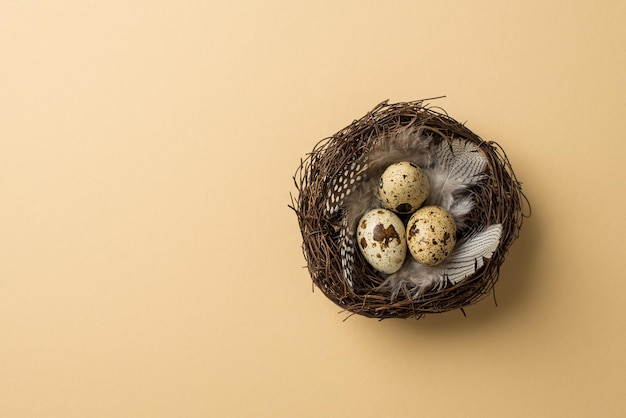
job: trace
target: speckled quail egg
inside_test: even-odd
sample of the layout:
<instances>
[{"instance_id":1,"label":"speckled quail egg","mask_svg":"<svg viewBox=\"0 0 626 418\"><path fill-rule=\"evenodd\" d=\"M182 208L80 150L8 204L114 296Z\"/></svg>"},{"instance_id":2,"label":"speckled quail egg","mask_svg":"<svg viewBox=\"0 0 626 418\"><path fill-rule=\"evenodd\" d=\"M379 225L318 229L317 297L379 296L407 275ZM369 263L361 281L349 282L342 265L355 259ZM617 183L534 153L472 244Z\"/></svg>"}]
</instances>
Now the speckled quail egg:
<instances>
[{"instance_id":1,"label":"speckled quail egg","mask_svg":"<svg viewBox=\"0 0 626 418\"><path fill-rule=\"evenodd\" d=\"M414 212L421 206L428 196L430 189L429 179L418 165L408 162L399 162L389 166L380 177L379 186L379 195L385 207L395 212L402 214L409 214Z\"/></svg>"},{"instance_id":2,"label":"speckled quail egg","mask_svg":"<svg viewBox=\"0 0 626 418\"><path fill-rule=\"evenodd\" d=\"M391 274L399 270L403 263L407 253L406 238L406 231L403 223L397 215L385 208L369 210L359 221L356 234L358 247L367 261L373 268L382 273Z\"/></svg>"},{"instance_id":3,"label":"speckled quail egg","mask_svg":"<svg viewBox=\"0 0 626 418\"><path fill-rule=\"evenodd\" d=\"M451 253L456 243L456 225L454 220L450 213L442 207L436 206L425 206L414 213L409 220L407 226L407 243L409 251L415 260L420 263L431 266L436 265L444 261Z\"/></svg>"}]
</instances>

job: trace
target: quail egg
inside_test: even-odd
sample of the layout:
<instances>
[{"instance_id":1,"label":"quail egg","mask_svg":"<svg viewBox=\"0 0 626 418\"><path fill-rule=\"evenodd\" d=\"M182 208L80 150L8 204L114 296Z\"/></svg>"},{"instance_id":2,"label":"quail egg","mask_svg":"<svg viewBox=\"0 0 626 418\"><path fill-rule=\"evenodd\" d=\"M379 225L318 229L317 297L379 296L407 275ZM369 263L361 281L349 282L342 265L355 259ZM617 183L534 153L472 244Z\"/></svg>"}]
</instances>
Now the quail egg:
<instances>
[{"instance_id":1,"label":"quail egg","mask_svg":"<svg viewBox=\"0 0 626 418\"><path fill-rule=\"evenodd\" d=\"M411 254L416 261L422 264L432 266L436 265L444 261L451 253L456 243L456 225L454 220L450 213L442 207L436 206L427 206L421 208L414 213L409 220L407 226L407 245Z\"/></svg>"},{"instance_id":2,"label":"quail egg","mask_svg":"<svg viewBox=\"0 0 626 418\"><path fill-rule=\"evenodd\" d=\"M429 180L427 176L420 167L413 163L409 162L399 162L389 166L380 177L379 184L379 195L385 207L395 212L402 214L409 214L414 212L421 206L428 196L430 187Z\"/></svg>"},{"instance_id":3,"label":"quail egg","mask_svg":"<svg viewBox=\"0 0 626 418\"><path fill-rule=\"evenodd\" d=\"M406 241L406 231L403 223L397 215L385 208L369 210L359 221L356 234L357 244L361 252L369 264L375 269L380 272L388 274L394 273L400 269L403 263L407 252Z\"/></svg>"}]
</instances>

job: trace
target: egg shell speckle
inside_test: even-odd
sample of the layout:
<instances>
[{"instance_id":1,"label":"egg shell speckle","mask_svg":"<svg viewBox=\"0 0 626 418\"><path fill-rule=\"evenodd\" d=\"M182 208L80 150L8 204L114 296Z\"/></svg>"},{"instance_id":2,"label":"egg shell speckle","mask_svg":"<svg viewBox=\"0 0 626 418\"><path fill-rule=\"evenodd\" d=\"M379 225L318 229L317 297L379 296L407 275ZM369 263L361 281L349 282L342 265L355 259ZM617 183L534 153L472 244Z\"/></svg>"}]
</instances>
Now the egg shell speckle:
<instances>
[{"instance_id":1,"label":"egg shell speckle","mask_svg":"<svg viewBox=\"0 0 626 418\"><path fill-rule=\"evenodd\" d=\"M426 206L415 212L411 217L407 225L407 245L410 252L414 259L419 263L431 266L439 264L445 260L451 253L456 243L456 225L454 220L450 213L442 207L436 206Z\"/></svg>"},{"instance_id":2,"label":"egg shell speckle","mask_svg":"<svg viewBox=\"0 0 626 418\"><path fill-rule=\"evenodd\" d=\"M430 191L430 185L428 177L419 166L409 162L399 162L389 166L380 177L379 188L379 195L385 207L398 213L405 214L412 213L420 207L426 199Z\"/></svg>"},{"instance_id":3,"label":"egg shell speckle","mask_svg":"<svg viewBox=\"0 0 626 418\"><path fill-rule=\"evenodd\" d=\"M386 209L373 209L368 212L361 218L357 227L357 241L359 249L369 264L378 271L386 274L390 274L394 273L400 269L403 263L407 252L406 239L406 230L400 218L392 212Z\"/></svg>"}]
</instances>

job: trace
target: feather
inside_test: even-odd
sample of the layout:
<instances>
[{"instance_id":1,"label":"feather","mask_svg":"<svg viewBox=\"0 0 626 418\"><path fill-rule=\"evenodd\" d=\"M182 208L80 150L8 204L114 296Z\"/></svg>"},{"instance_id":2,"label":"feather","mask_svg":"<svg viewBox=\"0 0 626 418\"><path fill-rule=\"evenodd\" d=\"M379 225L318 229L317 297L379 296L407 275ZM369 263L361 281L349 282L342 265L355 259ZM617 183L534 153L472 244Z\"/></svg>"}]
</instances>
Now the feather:
<instances>
[{"instance_id":1,"label":"feather","mask_svg":"<svg viewBox=\"0 0 626 418\"><path fill-rule=\"evenodd\" d=\"M344 202L345 198L358 188L368 167L362 158L353 160L342 169L337 176L333 177L328 191L325 206L325 215L332 216L339 212L344 206Z\"/></svg>"},{"instance_id":2,"label":"feather","mask_svg":"<svg viewBox=\"0 0 626 418\"><path fill-rule=\"evenodd\" d=\"M462 196L453 200L448 210L454 219L458 230L463 230L465 227L465 218L468 213L475 207L474 202L471 196Z\"/></svg>"},{"instance_id":3,"label":"feather","mask_svg":"<svg viewBox=\"0 0 626 418\"><path fill-rule=\"evenodd\" d=\"M340 250L341 260L342 274L349 288L353 288L353 281L352 276L354 256L356 245L354 237L354 230L349 227L347 221L347 216L344 216L342 220L342 227L340 231Z\"/></svg>"},{"instance_id":4,"label":"feather","mask_svg":"<svg viewBox=\"0 0 626 418\"><path fill-rule=\"evenodd\" d=\"M475 144L458 139L454 139L450 143L443 141L434 154L434 163L425 169L430 181L430 194L426 204L431 205L438 205L449 211L454 206L456 196L461 193L469 186L476 183L484 177L481 173L485 170L487 162L484 155Z\"/></svg>"},{"instance_id":5,"label":"feather","mask_svg":"<svg viewBox=\"0 0 626 418\"><path fill-rule=\"evenodd\" d=\"M375 208L382 207L377 190L377 179L368 179L370 180L360 182L354 189L348 189L348 194L344 197L342 202L344 209L342 220L342 224L339 237L340 241L340 252L343 276L349 287L352 289L352 269L356 248L355 233L359 221L364 214L371 209Z\"/></svg>"},{"instance_id":6,"label":"feather","mask_svg":"<svg viewBox=\"0 0 626 418\"><path fill-rule=\"evenodd\" d=\"M413 163L423 168L431 159L430 145L433 137L424 135L421 130L413 128L409 129L405 128L389 136L382 137L372 148L367 156L367 163L369 167L369 177L379 177L389 165L399 162L405 161Z\"/></svg>"},{"instance_id":7,"label":"feather","mask_svg":"<svg viewBox=\"0 0 626 418\"><path fill-rule=\"evenodd\" d=\"M408 299L416 297L425 290L433 287L437 282L437 278L441 276L441 269L437 266L429 266L418 263L414 258L408 255L403 265L399 271L390 275L377 289L388 288L391 292L391 300L395 300L402 289Z\"/></svg>"},{"instance_id":8,"label":"feather","mask_svg":"<svg viewBox=\"0 0 626 418\"><path fill-rule=\"evenodd\" d=\"M462 243L458 244L457 247L445 262L443 274L446 280L453 284L456 284L474 273L483 266L485 258L491 258L499 244L502 232L502 224L494 224L475 234Z\"/></svg>"}]
</instances>

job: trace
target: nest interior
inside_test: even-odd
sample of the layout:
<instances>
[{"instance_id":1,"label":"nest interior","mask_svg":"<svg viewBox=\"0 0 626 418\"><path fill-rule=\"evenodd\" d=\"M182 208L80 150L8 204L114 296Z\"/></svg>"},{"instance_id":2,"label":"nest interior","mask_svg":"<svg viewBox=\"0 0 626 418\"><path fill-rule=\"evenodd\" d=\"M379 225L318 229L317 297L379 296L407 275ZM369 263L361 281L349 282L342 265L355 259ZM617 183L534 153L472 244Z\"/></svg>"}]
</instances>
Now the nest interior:
<instances>
[{"instance_id":1,"label":"nest interior","mask_svg":"<svg viewBox=\"0 0 626 418\"><path fill-rule=\"evenodd\" d=\"M499 275L499 269L509 248L518 235L524 218L523 210L525 198L505 153L497 143L484 141L461 123L448 116L442 109L425 105L424 100L392 104L384 101L365 115L334 135L319 142L301 163L294 177L297 195L292 197L292 208L296 213L303 240L302 248L309 272L314 284L332 301L345 311L378 319L421 317L427 314L446 312L471 305L491 293ZM394 299L389 291L379 287L384 280L357 252L353 268L353 287L349 287L343 278L338 240L337 219L326 215L324 210L330 182L356 156L362 155L376 139L408 127L417 128L441 140L462 139L476 143L488 160L487 179L471 190L476 205L465 221L470 225L502 224L502 235L498 247L490 259L486 259L484 265L473 274L457 284L425 291L416 298L401 294Z\"/></svg>"}]
</instances>

